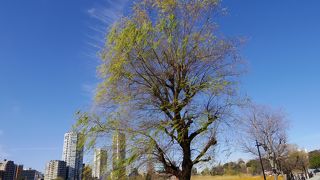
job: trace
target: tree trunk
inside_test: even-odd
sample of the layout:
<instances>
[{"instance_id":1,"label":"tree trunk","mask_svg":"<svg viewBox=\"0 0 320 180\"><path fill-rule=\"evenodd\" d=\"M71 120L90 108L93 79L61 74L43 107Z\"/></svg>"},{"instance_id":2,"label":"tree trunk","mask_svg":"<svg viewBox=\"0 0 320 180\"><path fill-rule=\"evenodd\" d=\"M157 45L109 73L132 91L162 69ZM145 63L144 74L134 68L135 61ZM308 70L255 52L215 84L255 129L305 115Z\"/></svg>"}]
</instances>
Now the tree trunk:
<instances>
[{"instance_id":1,"label":"tree trunk","mask_svg":"<svg viewBox=\"0 0 320 180\"><path fill-rule=\"evenodd\" d=\"M183 167L182 166L183 169L179 178L179 180L190 180L191 178L192 164L191 166Z\"/></svg>"},{"instance_id":2,"label":"tree trunk","mask_svg":"<svg viewBox=\"0 0 320 180\"><path fill-rule=\"evenodd\" d=\"M305 166L303 166L304 172L306 179L309 179L309 175L307 169L306 170Z\"/></svg>"},{"instance_id":3,"label":"tree trunk","mask_svg":"<svg viewBox=\"0 0 320 180\"><path fill-rule=\"evenodd\" d=\"M182 146L184 154L183 156L182 167L181 175L179 176L179 180L190 180L191 178L191 173L193 165L193 163L191 159L191 155L190 144L188 143L184 143Z\"/></svg>"},{"instance_id":4,"label":"tree trunk","mask_svg":"<svg viewBox=\"0 0 320 180\"><path fill-rule=\"evenodd\" d=\"M274 176L274 180L278 180L278 168L276 163L276 159L275 161L272 157L272 159L269 159L269 161L271 165Z\"/></svg>"}]
</instances>

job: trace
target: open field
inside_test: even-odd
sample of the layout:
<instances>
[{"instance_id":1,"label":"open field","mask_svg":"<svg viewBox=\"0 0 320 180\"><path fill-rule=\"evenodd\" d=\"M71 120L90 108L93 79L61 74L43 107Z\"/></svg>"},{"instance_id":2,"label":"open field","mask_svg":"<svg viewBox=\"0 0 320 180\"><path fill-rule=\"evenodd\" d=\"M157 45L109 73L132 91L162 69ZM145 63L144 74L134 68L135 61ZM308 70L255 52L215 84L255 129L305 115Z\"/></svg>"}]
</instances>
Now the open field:
<instances>
[{"instance_id":1,"label":"open field","mask_svg":"<svg viewBox=\"0 0 320 180\"><path fill-rule=\"evenodd\" d=\"M261 176L194 176L190 179L195 180L263 180L263 177ZM273 180L274 178L273 176L269 176L268 175L267 180ZM283 180L283 178L281 177L279 177L278 180Z\"/></svg>"}]
</instances>

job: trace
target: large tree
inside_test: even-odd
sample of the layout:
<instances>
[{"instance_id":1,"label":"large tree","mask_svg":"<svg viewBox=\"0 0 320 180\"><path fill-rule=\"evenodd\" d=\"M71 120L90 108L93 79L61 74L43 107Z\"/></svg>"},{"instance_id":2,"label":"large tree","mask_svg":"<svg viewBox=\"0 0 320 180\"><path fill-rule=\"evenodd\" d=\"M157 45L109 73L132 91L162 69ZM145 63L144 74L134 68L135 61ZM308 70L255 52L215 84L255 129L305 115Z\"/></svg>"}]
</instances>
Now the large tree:
<instances>
[{"instance_id":1,"label":"large tree","mask_svg":"<svg viewBox=\"0 0 320 180\"><path fill-rule=\"evenodd\" d=\"M99 68L99 74L102 80L97 90L96 101L106 118L96 117L88 117L88 114L81 114L77 126L86 135L87 139L96 140L102 133L111 133L116 130L125 133L128 139L128 163L138 162L152 158L157 165L161 165L165 172L173 175L182 180L190 180L192 167L199 163L210 161L212 157L213 148L217 143L217 128L219 123L229 119L233 107L236 103L236 89L237 79L242 67L237 54L237 40L225 38L217 30L216 16L222 12L218 0L145 0L136 1L132 9L132 15L123 18L116 22L108 33L106 44L102 52L102 62Z\"/></svg>"},{"instance_id":2,"label":"large tree","mask_svg":"<svg viewBox=\"0 0 320 180\"><path fill-rule=\"evenodd\" d=\"M320 150L316 150L309 152L309 160L310 168L315 169L319 169L320 167Z\"/></svg>"},{"instance_id":3,"label":"large tree","mask_svg":"<svg viewBox=\"0 0 320 180\"><path fill-rule=\"evenodd\" d=\"M288 123L285 114L280 110L275 110L269 107L261 105L251 104L242 116L243 128L241 128L241 144L245 151L253 154L258 155L257 147L256 141L257 141L263 156L268 159L273 170L276 179L279 173L281 173L280 162L286 157L288 153L287 142L287 133Z\"/></svg>"}]
</instances>

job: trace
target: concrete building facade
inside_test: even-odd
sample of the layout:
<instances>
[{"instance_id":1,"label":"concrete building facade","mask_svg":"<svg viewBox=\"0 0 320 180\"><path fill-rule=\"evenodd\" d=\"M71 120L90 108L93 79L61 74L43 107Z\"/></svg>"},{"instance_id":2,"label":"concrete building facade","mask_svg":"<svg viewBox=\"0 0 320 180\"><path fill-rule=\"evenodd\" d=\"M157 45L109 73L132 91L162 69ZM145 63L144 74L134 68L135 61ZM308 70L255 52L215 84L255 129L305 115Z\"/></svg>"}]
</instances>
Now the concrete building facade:
<instances>
[{"instance_id":1,"label":"concrete building facade","mask_svg":"<svg viewBox=\"0 0 320 180\"><path fill-rule=\"evenodd\" d=\"M125 179L126 175L126 168L124 164L124 163L126 156L126 139L125 134L117 131L118 132L115 132L113 136L112 149L112 175L111 173L112 179L118 179L120 180Z\"/></svg>"},{"instance_id":2,"label":"concrete building facade","mask_svg":"<svg viewBox=\"0 0 320 180\"><path fill-rule=\"evenodd\" d=\"M79 134L75 132L69 132L64 135L64 142L62 160L66 162L68 174L67 172L67 179L70 180L81 180L81 176L83 167L83 148L80 148L79 145L80 138L80 134Z\"/></svg>"},{"instance_id":3,"label":"concrete building facade","mask_svg":"<svg viewBox=\"0 0 320 180\"><path fill-rule=\"evenodd\" d=\"M23 165L16 165L15 168L16 169L15 172L15 179L20 180L21 179L21 175L23 170Z\"/></svg>"},{"instance_id":4,"label":"concrete building facade","mask_svg":"<svg viewBox=\"0 0 320 180\"><path fill-rule=\"evenodd\" d=\"M2 179L5 180L15 180L16 170L16 166L13 161L9 161L5 159L1 162L0 163L0 170L2 175Z\"/></svg>"},{"instance_id":5,"label":"concrete building facade","mask_svg":"<svg viewBox=\"0 0 320 180\"><path fill-rule=\"evenodd\" d=\"M29 170L24 170L22 171L19 179L16 180L39 180L43 179L43 175L39 172L33 169L27 169Z\"/></svg>"},{"instance_id":6,"label":"concrete building facade","mask_svg":"<svg viewBox=\"0 0 320 180\"><path fill-rule=\"evenodd\" d=\"M100 179L105 176L105 175L107 171L107 150L99 148L94 150L94 162L92 172L92 176L95 178Z\"/></svg>"},{"instance_id":7,"label":"concrete building facade","mask_svg":"<svg viewBox=\"0 0 320 180\"><path fill-rule=\"evenodd\" d=\"M48 163L47 163L45 171L45 175L44 179L47 180L57 179L59 178L66 179L67 177L67 169L66 162L59 160L52 160Z\"/></svg>"}]
</instances>

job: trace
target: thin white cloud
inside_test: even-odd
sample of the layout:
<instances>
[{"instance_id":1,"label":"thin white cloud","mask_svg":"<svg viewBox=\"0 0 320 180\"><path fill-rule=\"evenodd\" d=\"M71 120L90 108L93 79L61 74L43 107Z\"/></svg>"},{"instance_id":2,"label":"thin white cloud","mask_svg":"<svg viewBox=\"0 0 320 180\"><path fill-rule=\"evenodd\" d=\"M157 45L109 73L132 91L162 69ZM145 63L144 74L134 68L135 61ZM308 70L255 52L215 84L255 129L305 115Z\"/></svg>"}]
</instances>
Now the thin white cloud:
<instances>
[{"instance_id":1,"label":"thin white cloud","mask_svg":"<svg viewBox=\"0 0 320 180\"><path fill-rule=\"evenodd\" d=\"M87 10L87 14L96 21L91 21L89 25L89 29L91 30L87 36L87 44L92 48L93 48L94 53L89 53L90 55L92 54L96 54L97 51L101 50L104 44L105 40L105 36L107 32L109 27L116 21L123 16L126 5L129 1L127 0L116 0L118 1L110 0L106 0L102 2L103 3L93 5L92 7Z\"/></svg>"},{"instance_id":2,"label":"thin white cloud","mask_svg":"<svg viewBox=\"0 0 320 180\"><path fill-rule=\"evenodd\" d=\"M91 8L87 10L87 13L92 17L107 25L114 22L116 20L122 16L123 16L125 6L128 1L129 0L116 0L118 1L111 0L107 0L102 3L104 4L98 4Z\"/></svg>"},{"instance_id":3,"label":"thin white cloud","mask_svg":"<svg viewBox=\"0 0 320 180\"><path fill-rule=\"evenodd\" d=\"M53 151L58 150L61 148L55 147L19 147L17 148L12 148L11 151Z\"/></svg>"},{"instance_id":4,"label":"thin white cloud","mask_svg":"<svg viewBox=\"0 0 320 180\"><path fill-rule=\"evenodd\" d=\"M105 43L105 37L108 32L108 28L110 28L112 24L120 18L124 16L125 9L129 2L129 0L104 0L102 1L95 1L96 3L92 5L89 9L86 10L87 15L91 18L88 25L88 30L85 39L86 46L86 50L80 53L88 58L88 62L91 67L92 64L95 68L99 59L99 53L102 50ZM94 96L97 85L97 83L82 83L81 87L83 94L88 97L93 98ZM95 62L91 60L97 61Z\"/></svg>"},{"instance_id":5,"label":"thin white cloud","mask_svg":"<svg viewBox=\"0 0 320 180\"><path fill-rule=\"evenodd\" d=\"M95 94L97 84L93 84L85 83L81 85L82 87L81 86L83 93L84 91L84 95L89 97L92 98L93 98L93 97Z\"/></svg>"}]
</instances>

